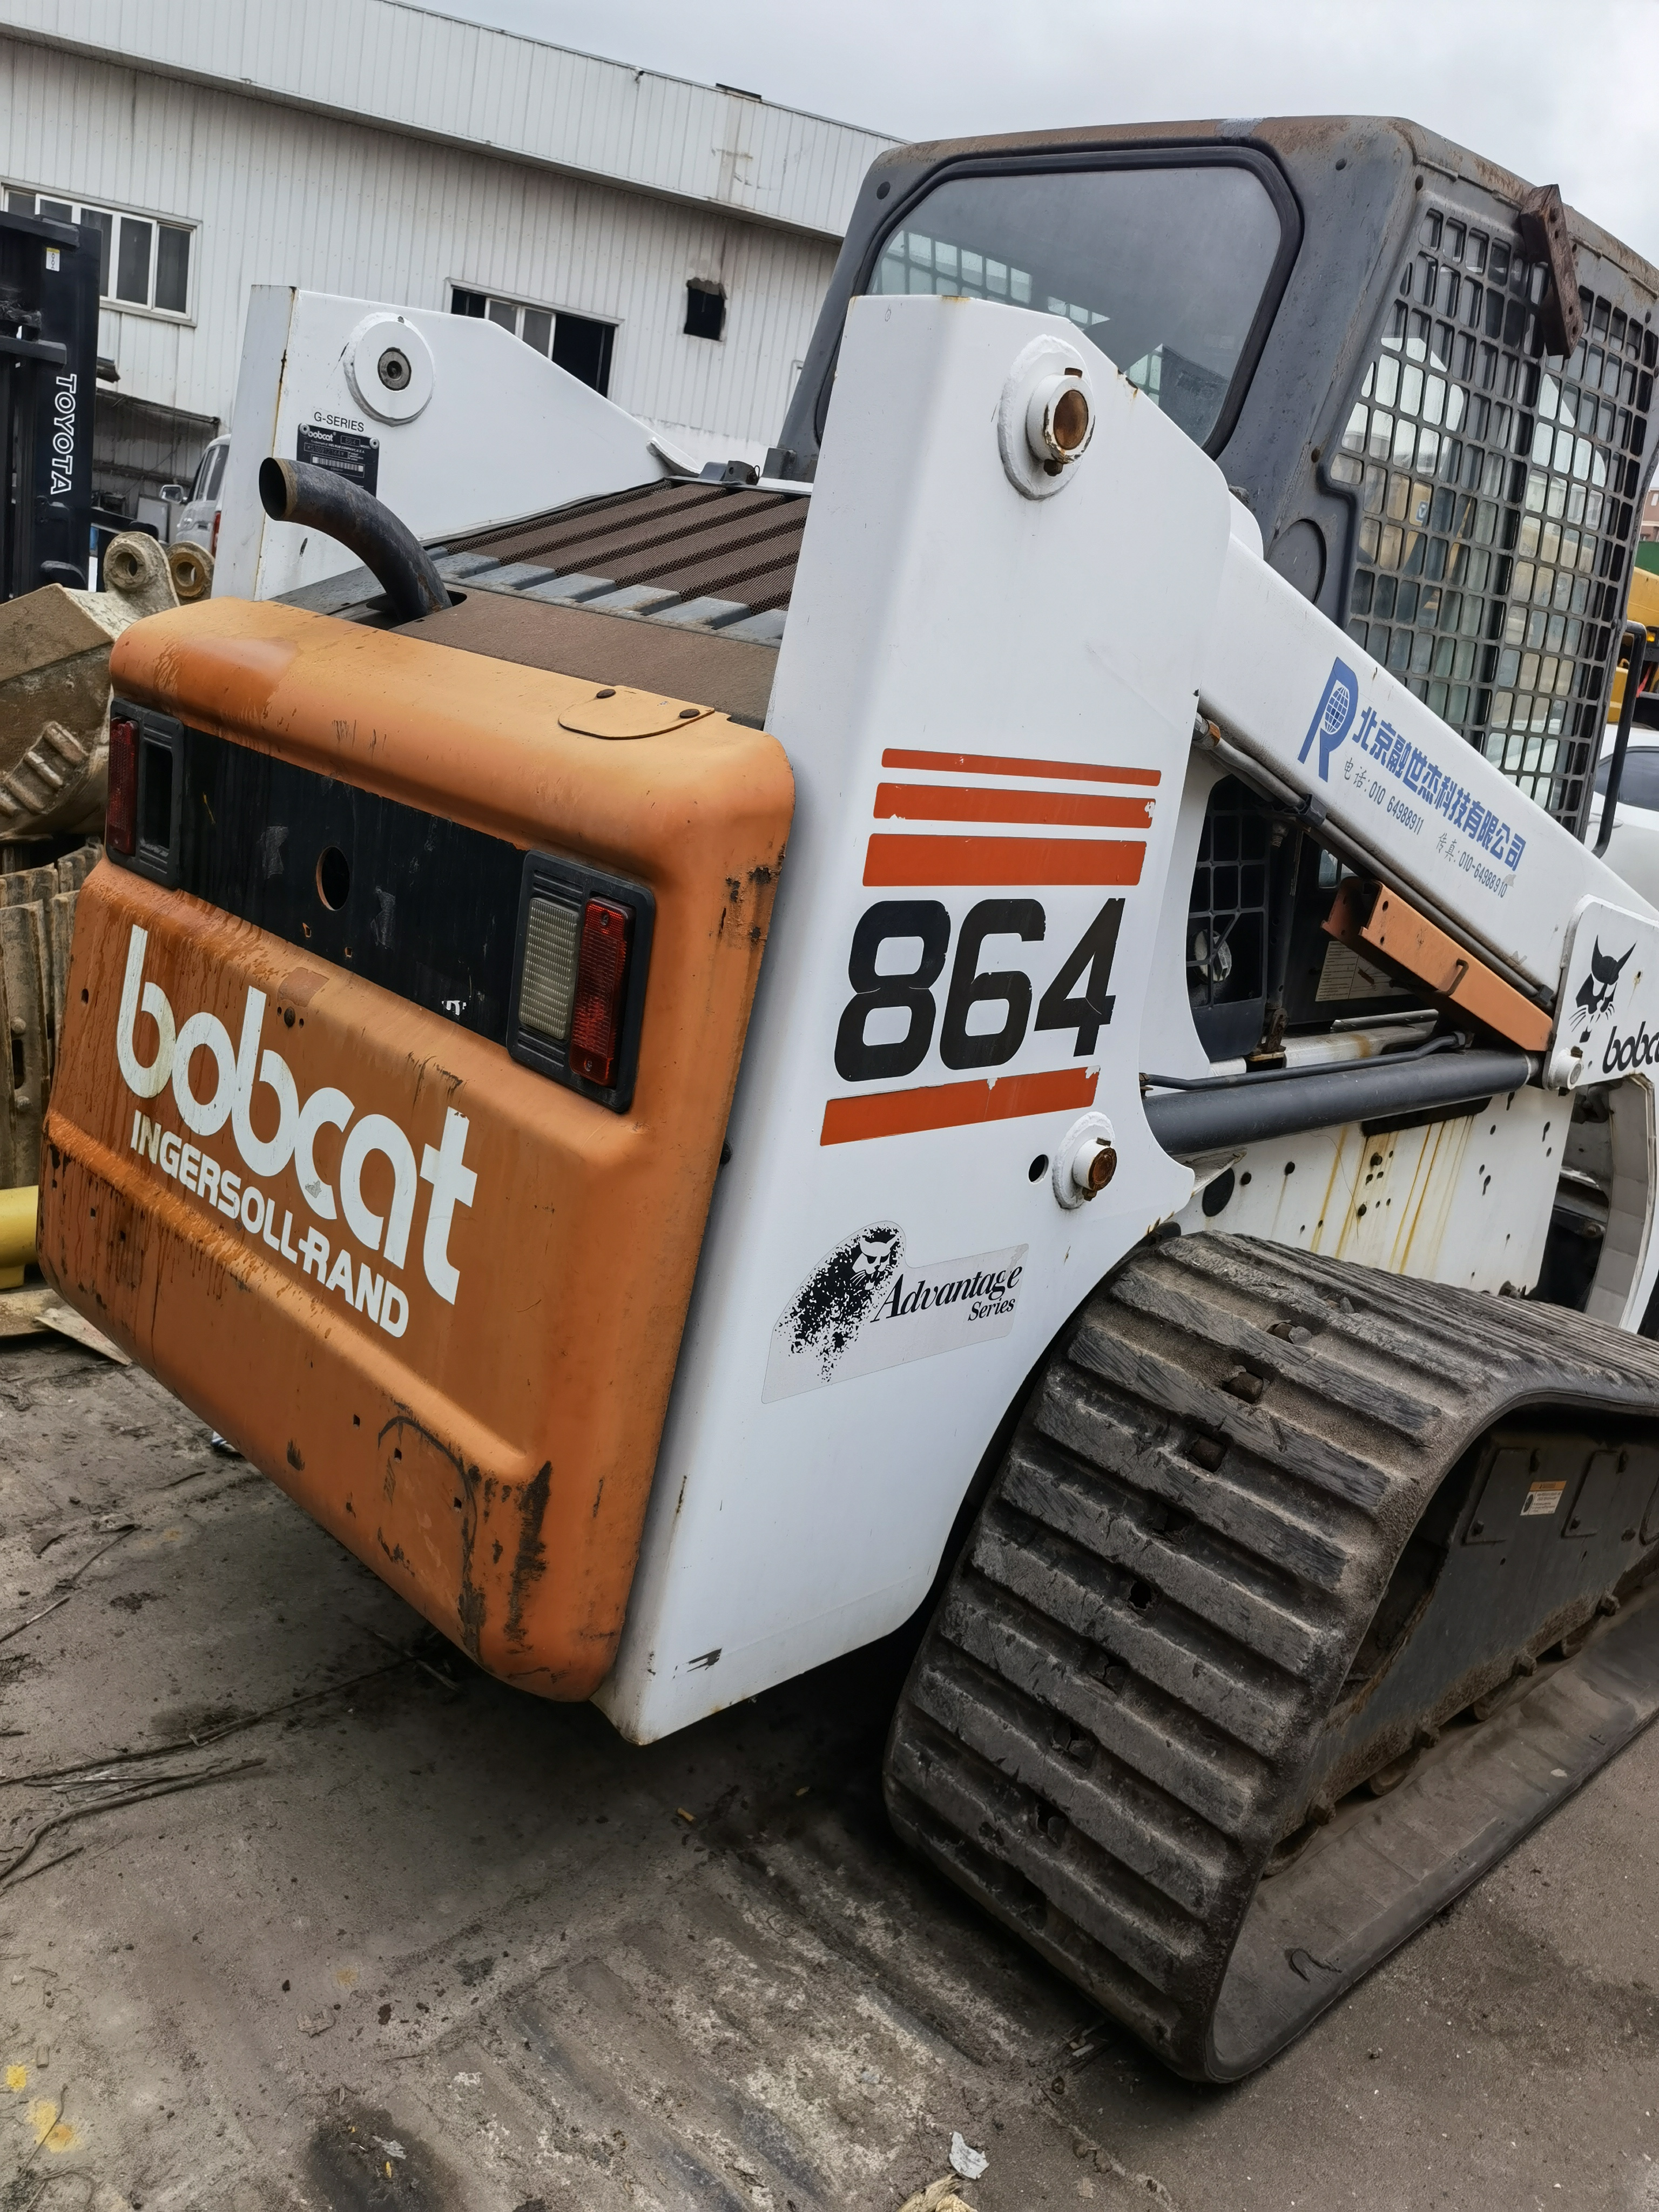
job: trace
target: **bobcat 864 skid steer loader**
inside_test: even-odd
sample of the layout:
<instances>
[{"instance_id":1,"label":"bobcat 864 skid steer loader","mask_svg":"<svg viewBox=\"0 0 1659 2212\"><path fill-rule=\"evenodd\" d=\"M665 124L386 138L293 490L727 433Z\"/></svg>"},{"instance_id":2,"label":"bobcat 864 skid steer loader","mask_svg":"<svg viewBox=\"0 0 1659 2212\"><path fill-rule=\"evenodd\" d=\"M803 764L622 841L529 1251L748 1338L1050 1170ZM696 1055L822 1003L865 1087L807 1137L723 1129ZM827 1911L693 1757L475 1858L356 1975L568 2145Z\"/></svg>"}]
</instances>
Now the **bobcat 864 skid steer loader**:
<instances>
[{"instance_id":1,"label":"bobcat 864 skid steer loader","mask_svg":"<svg viewBox=\"0 0 1659 2212\"><path fill-rule=\"evenodd\" d=\"M597 1699L626 1736L652 1740L933 1610L890 1735L885 1789L897 1829L1183 2073L1229 2080L1259 2064L1577 1786L1659 1711L1659 1349L1639 1333L1654 1288L1659 916L1582 842L1652 441L1656 272L1559 203L1408 125L1349 119L1109 131L903 149L866 179L815 343L768 471L636 471L570 507L447 535L439 561L360 489L280 453L259 471L269 544L296 520L351 545L379 580L183 607L118 641L108 856L84 887L42 1178L40 1254L54 1283L485 1668L545 1697ZM374 413L389 483L417 385L447 404L441 317L351 323L329 413Z\"/></svg>"}]
</instances>

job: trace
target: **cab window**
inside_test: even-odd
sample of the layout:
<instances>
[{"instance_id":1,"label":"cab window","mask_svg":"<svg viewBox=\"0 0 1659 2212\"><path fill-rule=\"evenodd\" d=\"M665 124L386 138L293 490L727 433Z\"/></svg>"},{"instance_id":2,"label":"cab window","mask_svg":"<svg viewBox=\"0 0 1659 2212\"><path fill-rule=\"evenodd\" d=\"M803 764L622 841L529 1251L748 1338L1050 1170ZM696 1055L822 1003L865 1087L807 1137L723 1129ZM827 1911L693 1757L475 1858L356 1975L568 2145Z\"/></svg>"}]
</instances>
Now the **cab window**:
<instances>
[{"instance_id":1,"label":"cab window","mask_svg":"<svg viewBox=\"0 0 1659 2212\"><path fill-rule=\"evenodd\" d=\"M1160 166L958 176L944 180L908 211L881 246L867 288L872 293L927 293L988 299L1066 318L1200 444L1215 429L1281 247L1282 225L1262 179L1249 167L1219 162L1191 167Z\"/></svg>"}]
</instances>

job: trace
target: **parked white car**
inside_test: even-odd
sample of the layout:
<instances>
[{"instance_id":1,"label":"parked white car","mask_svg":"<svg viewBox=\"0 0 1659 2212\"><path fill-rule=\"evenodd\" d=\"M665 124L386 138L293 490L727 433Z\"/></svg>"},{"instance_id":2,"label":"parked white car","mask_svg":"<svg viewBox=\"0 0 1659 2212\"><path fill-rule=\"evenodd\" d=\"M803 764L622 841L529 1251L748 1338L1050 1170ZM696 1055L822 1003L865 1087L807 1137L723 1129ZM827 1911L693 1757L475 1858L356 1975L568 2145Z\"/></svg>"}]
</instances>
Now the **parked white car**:
<instances>
[{"instance_id":1,"label":"parked white car","mask_svg":"<svg viewBox=\"0 0 1659 2212\"><path fill-rule=\"evenodd\" d=\"M1607 864L1650 903L1659 907L1659 731L1634 728L1626 760L1612 836L1604 857ZM1607 784L1611 763L1610 747L1597 767L1587 840L1593 848L1599 836L1602 802Z\"/></svg>"},{"instance_id":2,"label":"parked white car","mask_svg":"<svg viewBox=\"0 0 1659 2212\"><path fill-rule=\"evenodd\" d=\"M171 539L175 544L190 542L216 556L221 490L230 442L228 435L214 439L204 449L191 488L174 521Z\"/></svg>"}]
</instances>

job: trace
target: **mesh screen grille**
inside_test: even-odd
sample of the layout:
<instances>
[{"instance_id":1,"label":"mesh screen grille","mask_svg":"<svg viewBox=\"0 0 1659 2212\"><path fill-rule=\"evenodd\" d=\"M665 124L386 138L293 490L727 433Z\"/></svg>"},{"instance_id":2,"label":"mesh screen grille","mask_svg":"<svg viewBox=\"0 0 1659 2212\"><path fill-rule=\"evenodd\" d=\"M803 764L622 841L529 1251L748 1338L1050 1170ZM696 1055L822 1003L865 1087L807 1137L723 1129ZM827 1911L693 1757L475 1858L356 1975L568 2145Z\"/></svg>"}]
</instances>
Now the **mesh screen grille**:
<instances>
[{"instance_id":1,"label":"mesh screen grille","mask_svg":"<svg viewBox=\"0 0 1659 2212\"><path fill-rule=\"evenodd\" d=\"M1613 631L1624 604L1656 361L1654 332L1595 293L1581 292L1585 334L1570 361L1545 356L1539 313L1547 273L1507 240L1436 211L1427 213L1328 476L1358 490L1361 515L1348 626L1352 637L1557 818L1576 826L1605 716L1603 694Z\"/></svg>"},{"instance_id":2,"label":"mesh screen grille","mask_svg":"<svg viewBox=\"0 0 1659 2212\"><path fill-rule=\"evenodd\" d=\"M1189 1000L1196 1009L1261 999L1265 988L1273 816L1261 799L1231 777L1218 784L1209 798L1190 891L1187 948Z\"/></svg>"}]
</instances>

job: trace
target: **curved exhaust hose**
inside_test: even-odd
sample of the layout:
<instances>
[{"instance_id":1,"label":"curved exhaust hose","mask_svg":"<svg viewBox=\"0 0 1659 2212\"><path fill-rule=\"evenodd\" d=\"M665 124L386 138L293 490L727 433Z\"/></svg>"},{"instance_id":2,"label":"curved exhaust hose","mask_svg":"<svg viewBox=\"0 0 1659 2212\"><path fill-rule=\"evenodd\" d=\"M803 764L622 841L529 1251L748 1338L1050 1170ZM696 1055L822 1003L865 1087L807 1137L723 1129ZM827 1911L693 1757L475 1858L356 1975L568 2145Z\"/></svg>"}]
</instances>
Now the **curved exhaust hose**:
<instances>
[{"instance_id":1,"label":"curved exhaust hose","mask_svg":"<svg viewBox=\"0 0 1659 2212\"><path fill-rule=\"evenodd\" d=\"M313 465L270 457L260 463L258 483L261 503L270 518L318 530L355 553L380 581L398 623L410 622L449 607L449 594L430 556L404 523L384 503L333 471Z\"/></svg>"}]
</instances>

